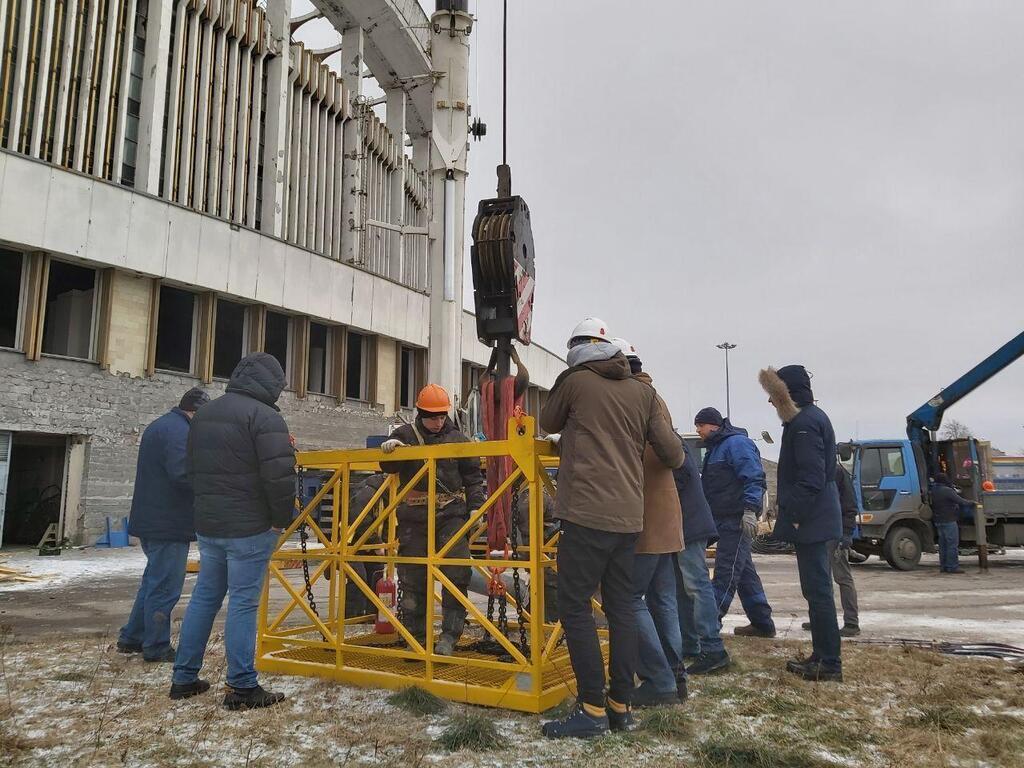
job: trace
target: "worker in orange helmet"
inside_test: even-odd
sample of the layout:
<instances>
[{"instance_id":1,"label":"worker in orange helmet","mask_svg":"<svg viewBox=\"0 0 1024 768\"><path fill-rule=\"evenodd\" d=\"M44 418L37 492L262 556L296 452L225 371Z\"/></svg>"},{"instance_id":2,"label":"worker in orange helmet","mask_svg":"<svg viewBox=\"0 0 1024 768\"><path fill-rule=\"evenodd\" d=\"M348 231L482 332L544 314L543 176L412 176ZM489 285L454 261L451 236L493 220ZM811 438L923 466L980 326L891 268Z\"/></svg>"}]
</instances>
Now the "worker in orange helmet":
<instances>
[{"instance_id":1,"label":"worker in orange helmet","mask_svg":"<svg viewBox=\"0 0 1024 768\"><path fill-rule=\"evenodd\" d=\"M435 524L435 545L439 550L458 532L468 518L487 499L479 458L439 459L436 466L436 502L433 512ZM381 447L386 455L406 446L425 446L470 442L448 416L452 403L445 389L437 384L429 384L420 391L416 401L417 414L413 423L400 426ZM424 557L427 551L429 506L428 501L428 479L424 477L397 508L399 555L403 557ZM430 604L426 589L426 570L423 566L399 565L397 570L402 589L403 624L422 645L426 637L426 611ZM466 610L451 592L445 588L442 595L442 631L434 649L438 655L452 655L465 627ZM383 472L398 474L401 487L410 482L422 466L423 461L394 459L381 462ZM445 576L466 595L472 570L466 566L450 566L441 569ZM470 559L468 535L454 545L446 556L458 559Z\"/></svg>"}]
</instances>

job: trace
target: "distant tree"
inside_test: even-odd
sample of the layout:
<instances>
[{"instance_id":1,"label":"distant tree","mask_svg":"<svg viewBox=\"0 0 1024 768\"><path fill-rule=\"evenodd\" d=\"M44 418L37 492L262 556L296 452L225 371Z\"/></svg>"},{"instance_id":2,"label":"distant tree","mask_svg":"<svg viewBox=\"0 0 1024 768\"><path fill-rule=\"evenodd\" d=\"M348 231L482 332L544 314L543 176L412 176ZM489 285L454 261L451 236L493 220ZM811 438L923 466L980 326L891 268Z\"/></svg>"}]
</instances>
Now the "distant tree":
<instances>
[{"instance_id":1,"label":"distant tree","mask_svg":"<svg viewBox=\"0 0 1024 768\"><path fill-rule=\"evenodd\" d=\"M952 439L969 438L973 436L971 429L965 424L956 420L951 419L944 424L940 436L944 439Z\"/></svg>"}]
</instances>

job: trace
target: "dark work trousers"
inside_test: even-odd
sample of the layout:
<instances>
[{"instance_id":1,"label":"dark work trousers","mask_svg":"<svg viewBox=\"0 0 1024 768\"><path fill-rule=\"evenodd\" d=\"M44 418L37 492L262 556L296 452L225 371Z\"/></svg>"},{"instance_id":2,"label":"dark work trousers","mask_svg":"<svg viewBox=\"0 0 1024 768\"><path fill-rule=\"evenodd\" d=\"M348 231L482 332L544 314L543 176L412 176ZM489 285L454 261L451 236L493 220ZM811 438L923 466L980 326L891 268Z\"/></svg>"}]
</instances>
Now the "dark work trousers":
<instances>
[{"instance_id":1,"label":"dark work trousers","mask_svg":"<svg viewBox=\"0 0 1024 768\"><path fill-rule=\"evenodd\" d=\"M603 610L608 621L610 642L610 684L608 697L622 704L630 704L637 661L637 631L633 602L633 577L635 548L638 534L606 532L563 521L557 552L559 612L578 689L578 701L598 707L605 706L604 688L605 678L604 665L590 599L600 587Z\"/></svg>"},{"instance_id":2,"label":"dark work trousers","mask_svg":"<svg viewBox=\"0 0 1024 768\"><path fill-rule=\"evenodd\" d=\"M830 669L839 669L841 665L840 654L840 637L833 596L831 562L826 542L795 544L799 576L802 594L807 601L812 637L812 656L821 662L824 667Z\"/></svg>"},{"instance_id":3,"label":"dark work trousers","mask_svg":"<svg viewBox=\"0 0 1024 768\"><path fill-rule=\"evenodd\" d=\"M396 570L402 591L403 624L420 642L426 638L426 611L430 605L426 591L426 567L417 565L398 565ZM425 557L427 549L427 524L419 522L407 522L400 519L397 528L399 543L399 557ZM445 516L436 523L435 540L435 551L440 549L466 523L467 515L464 502L455 502L444 509ZM456 640L461 636L465 625L466 609L447 588L442 588L442 632L453 635ZM465 596L470 580L471 568L467 566L446 566L441 571ZM469 559L470 555L468 537L463 537L445 556L450 558Z\"/></svg>"},{"instance_id":4,"label":"dark work trousers","mask_svg":"<svg viewBox=\"0 0 1024 768\"><path fill-rule=\"evenodd\" d=\"M959 532L957 522L942 522L934 524L938 537L938 548L940 560L940 572L952 572L959 568L958 552L959 542Z\"/></svg>"},{"instance_id":5,"label":"dark work trousers","mask_svg":"<svg viewBox=\"0 0 1024 768\"><path fill-rule=\"evenodd\" d=\"M848 554L850 550L840 547L840 541L833 540L828 542L827 546L832 568L834 581L839 588L840 596L844 617L844 627L859 628L859 622L858 599Z\"/></svg>"},{"instance_id":6,"label":"dark work trousers","mask_svg":"<svg viewBox=\"0 0 1024 768\"><path fill-rule=\"evenodd\" d=\"M743 533L740 518L724 518L716 521L720 538L717 543L714 565L713 584L720 619L728 613L734 595L738 594L744 611L753 626L770 632L775 629L771 608L753 562L751 550L752 540Z\"/></svg>"}]
</instances>

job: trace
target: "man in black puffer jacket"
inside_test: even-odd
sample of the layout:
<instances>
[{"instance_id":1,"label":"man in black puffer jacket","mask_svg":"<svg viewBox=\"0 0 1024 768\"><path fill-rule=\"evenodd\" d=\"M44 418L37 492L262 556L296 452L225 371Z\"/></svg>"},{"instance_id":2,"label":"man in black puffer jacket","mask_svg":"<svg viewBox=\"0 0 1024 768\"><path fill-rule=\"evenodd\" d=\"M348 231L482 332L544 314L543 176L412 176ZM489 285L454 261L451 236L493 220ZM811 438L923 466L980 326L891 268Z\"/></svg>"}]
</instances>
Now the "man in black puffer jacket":
<instances>
[{"instance_id":1,"label":"man in black puffer jacket","mask_svg":"<svg viewBox=\"0 0 1024 768\"><path fill-rule=\"evenodd\" d=\"M833 597L831 566L827 543L843 538L840 501L835 478L837 458L834 430L827 415L815 405L809 375L802 365L790 365L777 370L770 368L761 371L759 379L784 426L778 466L778 496L779 512L774 531L779 539L795 544L801 590L808 604L813 648L812 657L805 662L792 660L786 668L812 681L842 681L839 631Z\"/></svg>"},{"instance_id":2,"label":"man in black puffer jacket","mask_svg":"<svg viewBox=\"0 0 1024 768\"><path fill-rule=\"evenodd\" d=\"M227 592L229 603L224 634L228 691L223 704L231 710L264 707L279 703L285 696L263 690L258 684L254 663L258 603L269 560L282 530L291 523L294 506L295 482L295 457L287 426L275 404L285 385L285 375L278 361L271 354L255 353L242 358L232 374L225 395L205 406L192 421L188 443L188 471L193 483L196 528L201 560L200 574L183 621L170 694L172 699L186 698L208 690L210 684L198 678L213 622Z\"/></svg>"}]
</instances>

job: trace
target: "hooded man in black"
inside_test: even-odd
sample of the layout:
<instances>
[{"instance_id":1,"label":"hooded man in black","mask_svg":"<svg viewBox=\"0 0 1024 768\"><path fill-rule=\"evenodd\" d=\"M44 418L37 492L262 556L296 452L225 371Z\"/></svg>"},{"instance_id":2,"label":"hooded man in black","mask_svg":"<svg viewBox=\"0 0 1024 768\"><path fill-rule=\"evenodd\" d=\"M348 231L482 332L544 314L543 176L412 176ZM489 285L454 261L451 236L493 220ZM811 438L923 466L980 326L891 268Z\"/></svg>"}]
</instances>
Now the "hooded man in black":
<instances>
[{"instance_id":1,"label":"hooded man in black","mask_svg":"<svg viewBox=\"0 0 1024 768\"><path fill-rule=\"evenodd\" d=\"M940 573L965 574L959 566L958 554L959 540L959 532L958 523L962 506L974 507L975 503L960 496L952 486L948 476L942 472L935 474L931 494L931 504L933 515L933 523L938 534L940 562Z\"/></svg>"},{"instance_id":2,"label":"hooded man in black","mask_svg":"<svg viewBox=\"0 0 1024 768\"><path fill-rule=\"evenodd\" d=\"M198 678L212 626L227 593L229 602L224 634L228 691L223 704L231 710L270 706L284 699L283 694L268 692L259 687L254 662L259 598L271 555L276 548L281 531L292 522L295 494L295 455L288 428L275 403L285 386L285 374L278 360L268 353L254 353L243 358L233 371L224 395L202 407L190 424L187 453L187 471L194 491L195 525L199 545L201 570L182 624L170 695L172 699L186 698L208 690L209 683Z\"/></svg>"},{"instance_id":3,"label":"hooded man in black","mask_svg":"<svg viewBox=\"0 0 1024 768\"><path fill-rule=\"evenodd\" d=\"M787 668L809 680L824 681L842 681L839 629L834 606L831 569L827 543L843 538L840 502L835 478L837 459L834 431L827 415L815 405L809 375L802 365L790 365L779 369L769 368L761 371L759 379L784 426L778 466L778 498L779 512L774 531L778 538L795 544L802 593L808 603L813 649L812 657L805 662L789 662Z\"/></svg>"}]
</instances>

